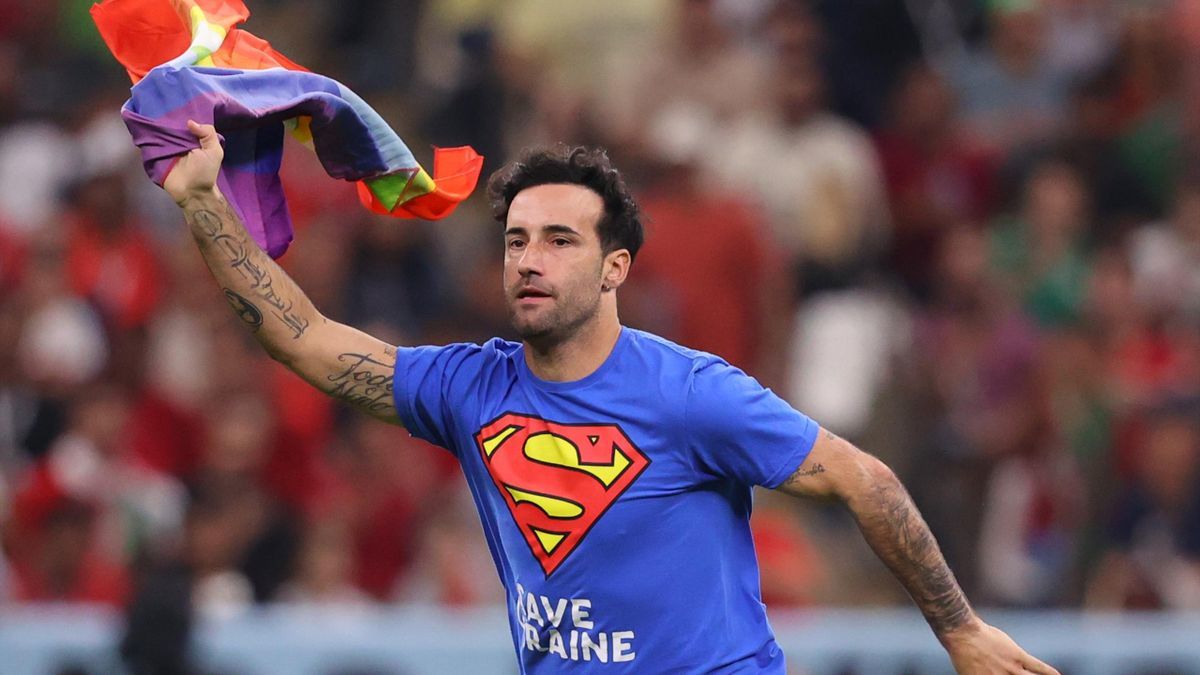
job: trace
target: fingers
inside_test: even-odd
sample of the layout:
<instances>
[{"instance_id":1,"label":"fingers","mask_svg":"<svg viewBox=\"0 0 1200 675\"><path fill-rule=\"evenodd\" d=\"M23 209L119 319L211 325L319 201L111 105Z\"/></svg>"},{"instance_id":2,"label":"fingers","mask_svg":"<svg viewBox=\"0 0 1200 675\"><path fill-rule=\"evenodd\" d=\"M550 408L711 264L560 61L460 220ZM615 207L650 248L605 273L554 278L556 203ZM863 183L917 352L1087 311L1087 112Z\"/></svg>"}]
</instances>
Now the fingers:
<instances>
[{"instance_id":1,"label":"fingers","mask_svg":"<svg viewBox=\"0 0 1200 675\"><path fill-rule=\"evenodd\" d=\"M202 148L207 150L219 145L219 139L214 126L210 124L202 124L189 119L187 123L188 129L198 140Z\"/></svg>"},{"instance_id":2,"label":"fingers","mask_svg":"<svg viewBox=\"0 0 1200 675\"><path fill-rule=\"evenodd\" d=\"M1032 657L1028 657L1026 661L1023 665L1025 671L1042 675L1060 675L1059 671L1045 663Z\"/></svg>"}]
</instances>

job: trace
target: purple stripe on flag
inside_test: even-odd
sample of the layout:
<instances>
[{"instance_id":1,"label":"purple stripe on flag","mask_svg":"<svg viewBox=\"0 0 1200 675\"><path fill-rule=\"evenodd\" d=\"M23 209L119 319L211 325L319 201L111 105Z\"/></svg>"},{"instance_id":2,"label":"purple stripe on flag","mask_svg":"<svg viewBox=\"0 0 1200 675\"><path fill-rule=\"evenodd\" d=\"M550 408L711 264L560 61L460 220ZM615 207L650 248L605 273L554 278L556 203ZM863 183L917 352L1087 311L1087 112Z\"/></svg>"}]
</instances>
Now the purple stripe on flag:
<instances>
[{"instance_id":1,"label":"purple stripe on flag","mask_svg":"<svg viewBox=\"0 0 1200 675\"><path fill-rule=\"evenodd\" d=\"M361 180L419 168L399 139L366 104L332 80L312 73L277 69L257 71L189 67L181 69L162 67L153 70L133 88L131 98L122 109L122 116L141 154L147 175L161 186L177 157L197 147L196 140L187 129L188 119L216 126L226 153L217 184L254 237L274 258L283 254L294 235L278 173L282 157L284 131L282 122L299 116L310 116L314 145L325 172L338 179ZM392 147L394 159L412 163L390 167L381 152Z\"/></svg>"}]
</instances>

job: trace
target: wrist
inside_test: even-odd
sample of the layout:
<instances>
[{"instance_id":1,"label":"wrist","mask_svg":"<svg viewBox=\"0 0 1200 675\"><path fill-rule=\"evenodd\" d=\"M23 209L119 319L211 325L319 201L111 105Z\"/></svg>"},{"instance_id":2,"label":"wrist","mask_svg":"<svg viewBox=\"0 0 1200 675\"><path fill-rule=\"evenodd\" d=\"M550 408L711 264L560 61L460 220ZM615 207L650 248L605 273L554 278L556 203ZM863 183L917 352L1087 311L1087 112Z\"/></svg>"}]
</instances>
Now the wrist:
<instances>
[{"instance_id":1,"label":"wrist","mask_svg":"<svg viewBox=\"0 0 1200 675\"><path fill-rule=\"evenodd\" d=\"M940 642L947 646L960 642L968 641L982 632L985 626L984 622L972 611L961 623L953 627L944 627L939 630L935 628L935 632Z\"/></svg>"},{"instance_id":2,"label":"wrist","mask_svg":"<svg viewBox=\"0 0 1200 675\"><path fill-rule=\"evenodd\" d=\"M189 190L181 196L175 198L176 204L182 209L187 209L202 205L212 205L221 201L222 195L215 184L206 189L201 189Z\"/></svg>"}]
</instances>

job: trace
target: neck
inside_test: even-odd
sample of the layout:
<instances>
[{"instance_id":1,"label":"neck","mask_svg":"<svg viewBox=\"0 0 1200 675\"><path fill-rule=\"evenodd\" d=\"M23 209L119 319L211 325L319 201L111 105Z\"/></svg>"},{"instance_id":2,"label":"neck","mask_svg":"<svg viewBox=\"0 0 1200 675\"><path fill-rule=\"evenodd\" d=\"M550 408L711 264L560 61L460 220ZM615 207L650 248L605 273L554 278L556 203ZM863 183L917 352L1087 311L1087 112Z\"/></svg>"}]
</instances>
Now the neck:
<instances>
[{"instance_id":1,"label":"neck","mask_svg":"<svg viewBox=\"0 0 1200 675\"><path fill-rule=\"evenodd\" d=\"M621 332L621 327L616 311L615 300L605 297L596 316L565 340L549 343L525 340L525 362L534 375L543 380L555 382L569 382L581 379L596 371L610 355Z\"/></svg>"}]
</instances>

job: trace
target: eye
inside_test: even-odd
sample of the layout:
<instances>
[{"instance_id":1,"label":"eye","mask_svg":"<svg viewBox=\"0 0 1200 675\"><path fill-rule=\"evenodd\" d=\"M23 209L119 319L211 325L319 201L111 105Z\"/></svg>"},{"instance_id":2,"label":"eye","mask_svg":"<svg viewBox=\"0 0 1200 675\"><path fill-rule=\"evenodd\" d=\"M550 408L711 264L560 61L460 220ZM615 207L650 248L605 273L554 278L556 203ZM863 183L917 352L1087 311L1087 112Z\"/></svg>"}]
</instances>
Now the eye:
<instances>
[{"instance_id":1,"label":"eye","mask_svg":"<svg viewBox=\"0 0 1200 675\"><path fill-rule=\"evenodd\" d=\"M511 239L508 243L508 248L511 250L521 250L525 245L525 241L518 239Z\"/></svg>"},{"instance_id":2,"label":"eye","mask_svg":"<svg viewBox=\"0 0 1200 675\"><path fill-rule=\"evenodd\" d=\"M559 237L552 240L552 244L556 247L562 248L570 245L571 243L569 239L563 237Z\"/></svg>"}]
</instances>

